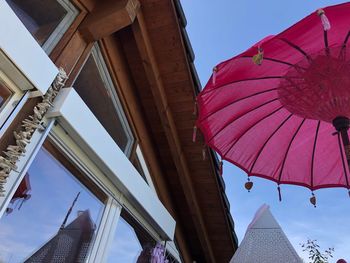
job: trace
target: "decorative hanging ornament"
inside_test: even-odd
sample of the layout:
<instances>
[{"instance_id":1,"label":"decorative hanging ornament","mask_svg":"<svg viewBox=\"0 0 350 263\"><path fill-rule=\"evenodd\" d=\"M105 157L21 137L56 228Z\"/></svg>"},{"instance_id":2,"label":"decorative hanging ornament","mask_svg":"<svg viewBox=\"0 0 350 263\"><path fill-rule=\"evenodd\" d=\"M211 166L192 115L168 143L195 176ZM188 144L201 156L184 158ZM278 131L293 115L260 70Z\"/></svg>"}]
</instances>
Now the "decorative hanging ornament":
<instances>
[{"instance_id":1,"label":"decorative hanging ornament","mask_svg":"<svg viewBox=\"0 0 350 263\"><path fill-rule=\"evenodd\" d=\"M217 67L214 67L213 69L212 84L215 85L216 83L216 77L217 71Z\"/></svg>"},{"instance_id":2,"label":"decorative hanging ornament","mask_svg":"<svg viewBox=\"0 0 350 263\"><path fill-rule=\"evenodd\" d=\"M313 206L314 204L315 209L316 207L316 197L312 191L312 197L310 198L310 202Z\"/></svg>"},{"instance_id":3,"label":"decorative hanging ornament","mask_svg":"<svg viewBox=\"0 0 350 263\"><path fill-rule=\"evenodd\" d=\"M203 145L202 150L202 155L203 161L206 160L206 145Z\"/></svg>"},{"instance_id":4,"label":"decorative hanging ornament","mask_svg":"<svg viewBox=\"0 0 350 263\"><path fill-rule=\"evenodd\" d=\"M317 13L321 20L323 27L324 31L326 31L330 30L331 26L329 21L326 15L325 16L325 11L323 9L319 9L318 8Z\"/></svg>"},{"instance_id":5,"label":"decorative hanging ornament","mask_svg":"<svg viewBox=\"0 0 350 263\"><path fill-rule=\"evenodd\" d=\"M278 190L279 200L281 203L282 199L281 192L280 185L278 185L277 190Z\"/></svg>"},{"instance_id":6,"label":"decorative hanging ornament","mask_svg":"<svg viewBox=\"0 0 350 263\"><path fill-rule=\"evenodd\" d=\"M194 126L193 129L192 141L195 142L196 142L197 132L197 126Z\"/></svg>"},{"instance_id":7,"label":"decorative hanging ornament","mask_svg":"<svg viewBox=\"0 0 350 263\"><path fill-rule=\"evenodd\" d=\"M259 45L258 49L258 53L252 57L252 59L254 63L255 64L260 66L261 65L263 61L263 57L264 53L263 54L263 50Z\"/></svg>"},{"instance_id":8,"label":"decorative hanging ornament","mask_svg":"<svg viewBox=\"0 0 350 263\"><path fill-rule=\"evenodd\" d=\"M197 116L198 112L198 108L196 107L198 107L197 103L197 99L195 99L193 111L193 115L196 116Z\"/></svg>"},{"instance_id":9,"label":"decorative hanging ornament","mask_svg":"<svg viewBox=\"0 0 350 263\"><path fill-rule=\"evenodd\" d=\"M249 193L250 191L251 190L253 186L253 182L251 182L249 177L248 176L248 180L245 184L245 187L248 191Z\"/></svg>"}]
</instances>

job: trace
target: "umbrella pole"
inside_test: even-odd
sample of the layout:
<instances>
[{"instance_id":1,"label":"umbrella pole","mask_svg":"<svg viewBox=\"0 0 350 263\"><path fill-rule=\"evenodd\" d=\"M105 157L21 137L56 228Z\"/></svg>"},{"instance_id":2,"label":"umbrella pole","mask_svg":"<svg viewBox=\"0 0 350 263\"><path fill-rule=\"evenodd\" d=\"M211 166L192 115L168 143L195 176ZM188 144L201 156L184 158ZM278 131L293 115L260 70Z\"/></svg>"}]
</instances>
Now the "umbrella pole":
<instances>
[{"instance_id":1,"label":"umbrella pole","mask_svg":"<svg viewBox=\"0 0 350 263\"><path fill-rule=\"evenodd\" d=\"M347 161L350 170L350 142L349 138L348 131L350 125L350 121L349 118L342 116L338 116L340 117L336 117L333 121L333 125L338 132L340 133L342 141L344 148Z\"/></svg>"}]
</instances>

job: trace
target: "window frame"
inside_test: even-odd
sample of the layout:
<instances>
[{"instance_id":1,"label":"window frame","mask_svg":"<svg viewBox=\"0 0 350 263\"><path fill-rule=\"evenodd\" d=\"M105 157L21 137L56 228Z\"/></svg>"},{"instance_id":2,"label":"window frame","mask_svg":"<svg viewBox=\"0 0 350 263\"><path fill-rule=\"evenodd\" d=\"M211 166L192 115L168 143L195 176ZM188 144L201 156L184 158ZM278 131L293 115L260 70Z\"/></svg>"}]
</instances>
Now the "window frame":
<instances>
[{"instance_id":1,"label":"window frame","mask_svg":"<svg viewBox=\"0 0 350 263\"><path fill-rule=\"evenodd\" d=\"M31 143L28 144L26 148L26 154L20 158L16 164L18 168L17 167L18 172L12 170L9 175L9 176L5 185L5 195L0 197L0 218L3 216L10 202L18 187L25 175L36 156L36 155L42 146L50 131L54 123L54 120L47 120L46 118L47 123L47 127L45 131L41 132L37 129L33 134L31 139Z\"/></svg>"},{"instance_id":2,"label":"window frame","mask_svg":"<svg viewBox=\"0 0 350 263\"><path fill-rule=\"evenodd\" d=\"M0 110L0 139L10 125L12 121L15 117L18 112L25 102L28 96L26 95L27 93L18 88L4 72L0 69L0 80L12 93L12 94L2 107Z\"/></svg>"},{"instance_id":3,"label":"window frame","mask_svg":"<svg viewBox=\"0 0 350 263\"><path fill-rule=\"evenodd\" d=\"M57 26L47 39L42 46L43 50L49 55L61 39L64 34L79 14L79 13L78 9L74 6L72 2L68 0L56 0L67 12L67 13L60 23Z\"/></svg>"},{"instance_id":4,"label":"window frame","mask_svg":"<svg viewBox=\"0 0 350 263\"><path fill-rule=\"evenodd\" d=\"M99 73L105 85L105 87L114 106L116 114L121 122L127 138L127 143L125 149L123 151L125 155L129 158L131 155L133 147L136 141L123 108L123 106L120 100L115 87L117 84L114 83L111 76L100 47L98 43L99 42L95 42L90 51L86 56L76 75L75 75L71 85L74 87L74 84L90 55L92 56L96 64Z\"/></svg>"},{"instance_id":5,"label":"window frame","mask_svg":"<svg viewBox=\"0 0 350 263\"><path fill-rule=\"evenodd\" d=\"M64 125L58 124L53 126L48 136L48 138L53 145L73 164L98 187L107 195L107 200L104 212L103 212L101 221L91 248L88 258L86 262L104 262L108 256L114 238L117 225L123 209L133 217L136 222L142 226L147 233L158 242L164 242L158 233L128 199L105 175L89 157L85 152L75 141L71 136L69 131L65 130ZM174 242L167 242L167 252L171 254L174 258L181 262L179 255L172 244Z\"/></svg>"},{"instance_id":6,"label":"window frame","mask_svg":"<svg viewBox=\"0 0 350 263\"><path fill-rule=\"evenodd\" d=\"M55 0L66 12L65 16L62 19L47 38L41 46L42 49L49 55L58 43L64 34L68 29L75 19L79 14L79 10L75 7L71 1L67 0ZM25 23L20 22L25 26L26 27ZM16 14L14 10L11 8L12 11ZM22 20L16 15L20 21ZM33 36L34 40L36 41L35 37ZM38 45L40 45L39 42Z\"/></svg>"}]
</instances>

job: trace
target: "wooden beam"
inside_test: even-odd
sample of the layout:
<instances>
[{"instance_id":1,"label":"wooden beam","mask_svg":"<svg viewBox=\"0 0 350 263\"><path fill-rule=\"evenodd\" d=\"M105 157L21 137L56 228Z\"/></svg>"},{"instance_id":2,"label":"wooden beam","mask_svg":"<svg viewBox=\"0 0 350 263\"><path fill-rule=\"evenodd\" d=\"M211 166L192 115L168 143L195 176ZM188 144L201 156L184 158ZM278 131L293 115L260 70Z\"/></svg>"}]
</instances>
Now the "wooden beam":
<instances>
[{"instance_id":1,"label":"wooden beam","mask_svg":"<svg viewBox=\"0 0 350 263\"><path fill-rule=\"evenodd\" d=\"M84 52L87 49L91 49L92 45L92 42L88 43L84 40L79 32L75 32L75 33L68 43L61 52L55 61L56 66L58 67L62 67L66 72L69 75L75 67L81 56Z\"/></svg>"},{"instance_id":2,"label":"wooden beam","mask_svg":"<svg viewBox=\"0 0 350 263\"><path fill-rule=\"evenodd\" d=\"M107 1L100 5L97 5L94 9L86 18L80 26L79 30L85 39L89 41L96 41L113 33L133 23L133 22L140 7L140 4L138 0L120 0L118 1Z\"/></svg>"},{"instance_id":3,"label":"wooden beam","mask_svg":"<svg viewBox=\"0 0 350 263\"><path fill-rule=\"evenodd\" d=\"M141 10L137 15L137 20L132 25L133 32L138 46L139 51L143 61L143 65L149 82L152 88L152 92L156 106L158 110L166 136L168 142L170 146L172 154L179 176L180 182L184 190L187 203L192 210L193 215L193 219L195 223L197 233L207 262L215 263L216 261L204 221L202 213L199 205L191 178L188 164L182 148L176 126L168 103L164 85L162 79L154 53L149 37L146 24Z\"/></svg>"},{"instance_id":4,"label":"wooden beam","mask_svg":"<svg viewBox=\"0 0 350 263\"><path fill-rule=\"evenodd\" d=\"M118 94L123 104L129 119L131 120L134 127L136 136L141 148L144 153L144 157L150 171L157 194L164 205L175 219L176 221L176 211L171 200L167 184L164 179L164 174L159 164L159 161L152 142L151 141L149 132L145 124L140 104L135 93L135 88L128 69L127 63L125 60L122 49L117 38L112 36L108 36L101 41L101 48L106 57L106 62L110 68L112 79L116 82L118 89ZM175 233L176 240L183 258L185 262L193 262L188 247L185 242L185 237L181 225L177 222Z\"/></svg>"}]
</instances>

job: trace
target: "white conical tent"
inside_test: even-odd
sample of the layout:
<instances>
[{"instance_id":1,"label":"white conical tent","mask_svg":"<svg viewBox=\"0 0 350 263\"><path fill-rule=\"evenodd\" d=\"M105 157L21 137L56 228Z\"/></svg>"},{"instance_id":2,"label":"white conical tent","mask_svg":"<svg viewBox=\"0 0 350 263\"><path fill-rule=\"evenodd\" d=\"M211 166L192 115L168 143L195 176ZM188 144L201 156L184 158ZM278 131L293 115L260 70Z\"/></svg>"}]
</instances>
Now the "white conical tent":
<instances>
[{"instance_id":1,"label":"white conical tent","mask_svg":"<svg viewBox=\"0 0 350 263\"><path fill-rule=\"evenodd\" d=\"M236 252L230 262L231 263L302 263L302 261L291 244L269 209L269 205L263 205L257 212L253 220L248 227L245 236Z\"/></svg>"}]
</instances>

